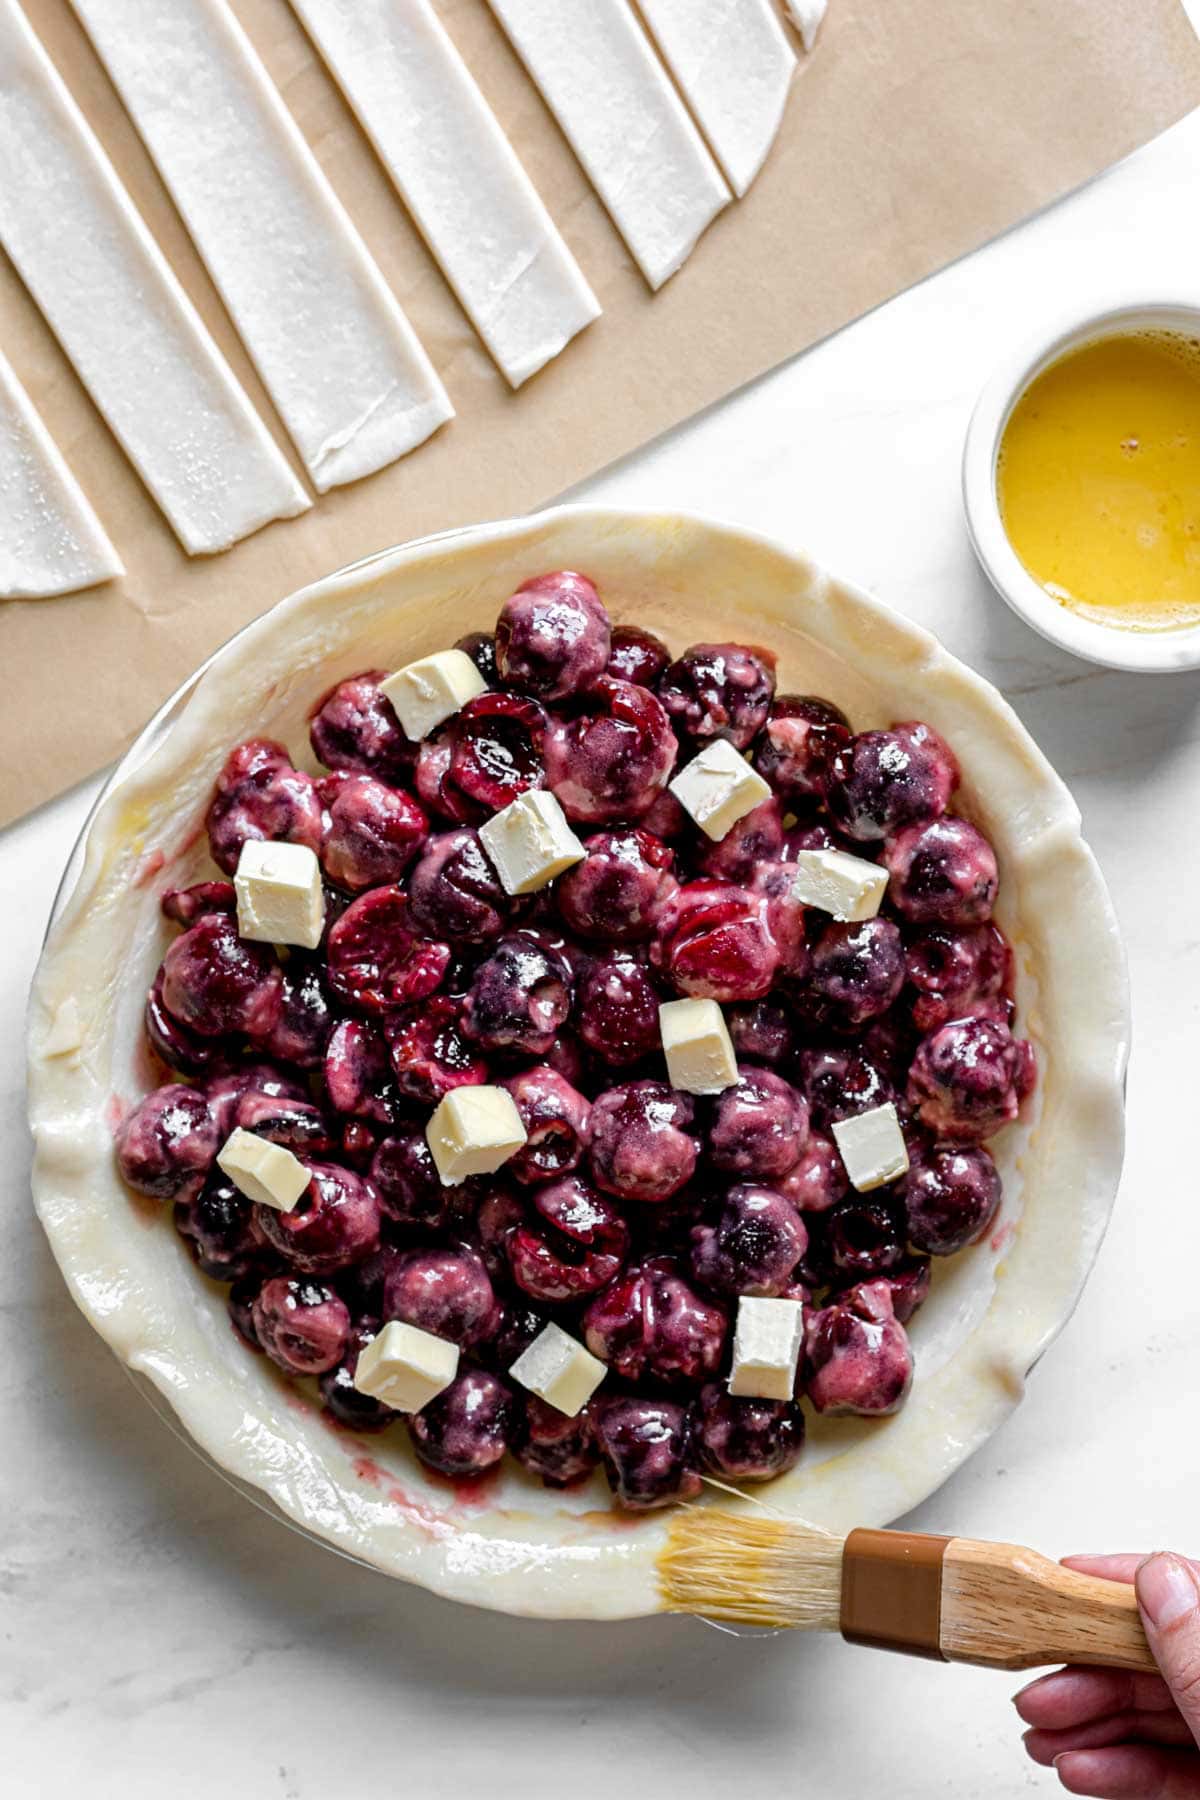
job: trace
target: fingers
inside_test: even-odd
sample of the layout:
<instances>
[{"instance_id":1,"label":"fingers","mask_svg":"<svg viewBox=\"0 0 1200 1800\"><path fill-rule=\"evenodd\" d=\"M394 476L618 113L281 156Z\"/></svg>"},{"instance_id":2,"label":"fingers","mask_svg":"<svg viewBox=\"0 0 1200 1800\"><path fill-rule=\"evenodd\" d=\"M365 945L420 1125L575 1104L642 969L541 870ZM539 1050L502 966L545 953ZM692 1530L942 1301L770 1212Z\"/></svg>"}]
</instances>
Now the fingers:
<instances>
[{"instance_id":1,"label":"fingers","mask_svg":"<svg viewBox=\"0 0 1200 1800\"><path fill-rule=\"evenodd\" d=\"M1200 1742L1200 1582L1192 1565L1179 1556L1164 1552L1146 1559L1136 1573L1135 1586L1148 1641L1177 1706L1197 1742Z\"/></svg>"},{"instance_id":2,"label":"fingers","mask_svg":"<svg viewBox=\"0 0 1200 1800\"><path fill-rule=\"evenodd\" d=\"M1042 1766L1051 1766L1065 1752L1103 1747L1108 1745L1145 1743L1173 1747L1192 1747L1191 1735L1179 1714L1173 1711L1142 1714L1129 1712L1113 1714L1069 1729L1057 1730L1035 1729L1024 1734L1023 1742L1031 1759Z\"/></svg>"},{"instance_id":3,"label":"fingers","mask_svg":"<svg viewBox=\"0 0 1200 1800\"><path fill-rule=\"evenodd\" d=\"M1146 1559L1145 1553L1131 1554L1099 1555L1078 1555L1062 1558L1063 1565L1079 1572L1132 1585L1138 1568ZM1191 1558L1189 1566L1200 1572L1200 1561Z\"/></svg>"},{"instance_id":4,"label":"fingers","mask_svg":"<svg viewBox=\"0 0 1200 1800\"><path fill-rule=\"evenodd\" d=\"M1159 1677L1093 1668L1067 1668L1036 1679L1013 1698L1019 1716L1030 1726L1052 1730L1068 1729L1107 1716L1124 1712L1153 1713L1174 1710L1174 1701L1166 1684Z\"/></svg>"},{"instance_id":5,"label":"fingers","mask_svg":"<svg viewBox=\"0 0 1200 1800\"><path fill-rule=\"evenodd\" d=\"M1084 1555L1069 1556L1061 1559L1064 1566L1085 1574L1133 1585L1137 1568L1145 1559L1145 1552L1133 1554Z\"/></svg>"},{"instance_id":6,"label":"fingers","mask_svg":"<svg viewBox=\"0 0 1200 1800\"><path fill-rule=\"evenodd\" d=\"M1200 1800L1200 1761L1193 1752L1164 1751L1145 1746L1123 1746L1063 1753L1055 1767L1063 1787L1071 1794L1091 1796L1095 1800Z\"/></svg>"}]
</instances>

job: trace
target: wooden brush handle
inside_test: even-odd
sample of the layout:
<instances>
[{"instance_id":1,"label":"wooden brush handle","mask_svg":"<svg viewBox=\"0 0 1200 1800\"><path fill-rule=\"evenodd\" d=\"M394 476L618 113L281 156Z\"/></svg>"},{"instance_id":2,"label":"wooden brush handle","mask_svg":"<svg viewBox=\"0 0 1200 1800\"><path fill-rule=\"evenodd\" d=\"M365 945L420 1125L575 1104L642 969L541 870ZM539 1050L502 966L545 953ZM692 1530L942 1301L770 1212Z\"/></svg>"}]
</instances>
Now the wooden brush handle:
<instances>
[{"instance_id":1,"label":"wooden brush handle","mask_svg":"<svg viewBox=\"0 0 1200 1800\"><path fill-rule=\"evenodd\" d=\"M1077 1573L1022 1547L956 1538L947 1542L942 1560L940 1649L948 1660L1014 1670L1067 1662L1153 1672L1157 1668L1144 1635L1133 1587Z\"/></svg>"},{"instance_id":2,"label":"wooden brush handle","mask_svg":"<svg viewBox=\"0 0 1200 1800\"><path fill-rule=\"evenodd\" d=\"M855 1530L847 1537L842 1551L840 1628L848 1641L933 1658L1013 1670L1070 1662L1152 1672L1157 1668L1145 1638L1132 1587L1076 1573L1024 1547L894 1531Z\"/></svg>"}]
</instances>

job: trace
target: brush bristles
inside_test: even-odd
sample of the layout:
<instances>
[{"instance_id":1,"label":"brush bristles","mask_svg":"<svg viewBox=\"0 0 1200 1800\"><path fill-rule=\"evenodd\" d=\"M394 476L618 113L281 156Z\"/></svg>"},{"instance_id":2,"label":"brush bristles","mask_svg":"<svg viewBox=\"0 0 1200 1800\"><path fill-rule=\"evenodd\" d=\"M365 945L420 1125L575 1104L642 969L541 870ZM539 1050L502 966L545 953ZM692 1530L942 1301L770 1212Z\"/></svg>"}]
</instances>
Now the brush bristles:
<instances>
[{"instance_id":1,"label":"brush bristles","mask_svg":"<svg viewBox=\"0 0 1200 1800\"><path fill-rule=\"evenodd\" d=\"M698 1507L679 1511L670 1525L667 1545L657 1561L665 1609L758 1626L837 1631L840 1624L843 1539L809 1526L748 1514L734 1514Z\"/></svg>"}]
</instances>

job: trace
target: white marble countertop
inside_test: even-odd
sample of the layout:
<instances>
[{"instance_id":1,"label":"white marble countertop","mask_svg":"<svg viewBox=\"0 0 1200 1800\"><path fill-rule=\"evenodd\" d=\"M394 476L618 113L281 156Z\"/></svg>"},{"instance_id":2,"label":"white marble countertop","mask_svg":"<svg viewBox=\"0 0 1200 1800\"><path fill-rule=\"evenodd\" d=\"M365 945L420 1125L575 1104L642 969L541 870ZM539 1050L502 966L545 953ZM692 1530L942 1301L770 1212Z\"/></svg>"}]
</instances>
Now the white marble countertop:
<instances>
[{"instance_id":1,"label":"white marble countertop","mask_svg":"<svg viewBox=\"0 0 1200 1800\"><path fill-rule=\"evenodd\" d=\"M539 1626L457 1609L341 1562L260 1515L164 1429L72 1307L29 1210L20 1015L56 880L96 787L91 783L1 836L0 1129L7 1206L0 1289L5 1378L0 1385L0 1729L4 1791L16 1800L159 1800L167 1790L198 1800L409 1793L430 1800L479 1794L595 1800L627 1785L648 1795L811 1794L853 1800L880 1790L899 1800L1058 1791L1023 1760L1005 1676L898 1661L821 1640L734 1641L697 1622L664 1620L624 1626ZM1200 1335L1191 1277L1200 1256L1200 1210L1194 1190L1195 1067L1200 1055L1200 843L1192 826L1200 787L1200 676L1136 677L1099 672L1047 647L1001 606L973 565L961 518L957 469L970 405L994 358L1053 309L1091 305L1137 272L1144 290L1199 291L1192 228L1200 186L1200 113L1098 182L581 490L579 497L702 508L779 535L916 617L1003 690L1076 794L1128 936L1135 1008L1128 1168L1112 1229L1078 1314L1032 1378L1025 1403L986 1449L913 1518L920 1527L1026 1540L1055 1555L1076 1548L1200 1547L1195 1511L1200 1465L1195 1397Z\"/></svg>"}]
</instances>

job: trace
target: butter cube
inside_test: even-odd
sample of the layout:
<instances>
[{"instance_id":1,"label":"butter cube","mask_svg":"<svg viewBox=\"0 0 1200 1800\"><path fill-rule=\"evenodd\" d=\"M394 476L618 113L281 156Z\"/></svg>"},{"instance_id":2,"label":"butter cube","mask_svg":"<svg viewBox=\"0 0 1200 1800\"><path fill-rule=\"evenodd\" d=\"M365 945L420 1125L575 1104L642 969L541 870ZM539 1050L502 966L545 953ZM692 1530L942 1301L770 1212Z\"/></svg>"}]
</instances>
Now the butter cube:
<instances>
[{"instance_id":1,"label":"butter cube","mask_svg":"<svg viewBox=\"0 0 1200 1800\"><path fill-rule=\"evenodd\" d=\"M319 862L313 850L305 845L248 839L242 848L235 877L239 936L246 939L313 949L319 946L324 926L324 895Z\"/></svg>"},{"instance_id":2,"label":"butter cube","mask_svg":"<svg viewBox=\"0 0 1200 1800\"><path fill-rule=\"evenodd\" d=\"M284 1212L291 1212L310 1183L310 1172L291 1151L238 1127L229 1136L217 1156L217 1164L250 1201Z\"/></svg>"},{"instance_id":3,"label":"butter cube","mask_svg":"<svg viewBox=\"0 0 1200 1800\"><path fill-rule=\"evenodd\" d=\"M504 1089L491 1086L462 1086L445 1094L426 1126L426 1138L443 1187L459 1186L469 1177L494 1172L526 1143L527 1134L512 1096Z\"/></svg>"},{"instance_id":4,"label":"butter cube","mask_svg":"<svg viewBox=\"0 0 1200 1800\"><path fill-rule=\"evenodd\" d=\"M857 1191L868 1192L903 1176L909 1168L908 1150L899 1122L895 1104L888 1103L858 1115L833 1123L832 1132L848 1176Z\"/></svg>"},{"instance_id":5,"label":"butter cube","mask_svg":"<svg viewBox=\"0 0 1200 1800\"><path fill-rule=\"evenodd\" d=\"M528 790L479 827L479 837L498 874L506 892L514 897L540 890L560 874L585 858L586 849L571 829L556 797L549 790Z\"/></svg>"},{"instance_id":6,"label":"butter cube","mask_svg":"<svg viewBox=\"0 0 1200 1800\"><path fill-rule=\"evenodd\" d=\"M463 650L451 649L414 661L397 671L380 684L380 690L390 702L407 737L414 742L420 742L470 700L487 690L487 684L471 658Z\"/></svg>"},{"instance_id":7,"label":"butter cube","mask_svg":"<svg viewBox=\"0 0 1200 1800\"><path fill-rule=\"evenodd\" d=\"M741 1296L736 1319L732 1369L727 1390L732 1396L788 1401L793 1398L798 1363L803 1334L803 1303L788 1299Z\"/></svg>"},{"instance_id":8,"label":"butter cube","mask_svg":"<svg viewBox=\"0 0 1200 1800\"><path fill-rule=\"evenodd\" d=\"M877 916L888 884L888 871L874 863L838 850L820 849L797 852L795 861L796 874L792 892L796 901L827 913L844 922L860 922Z\"/></svg>"},{"instance_id":9,"label":"butter cube","mask_svg":"<svg viewBox=\"0 0 1200 1800\"><path fill-rule=\"evenodd\" d=\"M576 1417L607 1375L607 1366L556 1324L550 1323L508 1369L512 1378L566 1416Z\"/></svg>"},{"instance_id":10,"label":"butter cube","mask_svg":"<svg viewBox=\"0 0 1200 1800\"><path fill-rule=\"evenodd\" d=\"M733 1045L720 1006L713 999L682 999L661 1004L659 1008L660 1032L670 1084L678 1090L698 1095L714 1095L737 1083L739 1076Z\"/></svg>"},{"instance_id":11,"label":"butter cube","mask_svg":"<svg viewBox=\"0 0 1200 1800\"><path fill-rule=\"evenodd\" d=\"M416 1413L447 1388L456 1377L459 1359L459 1346L399 1320L387 1323L359 1355L352 1384L358 1391L404 1414Z\"/></svg>"},{"instance_id":12,"label":"butter cube","mask_svg":"<svg viewBox=\"0 0 1200 1800\"><path fill-rule=\"evenodd\" d=\"M72 996L67 996L56 1009L43 1042L43 1051L46 1056L54 1058L75 1055L82 1046L82 1028L77 1000Z\"/></svg>"},{"instance_id":13,"label":"butter cube","mask_svg":"<svg viewBox=\"0 0 1200 1800\"><path fill-rule=\"evenodd\" d=\"M769 785L726 739L715 739L693 758L669 784L670 789L693 820L710 839L720 842L740 819L772 795Z\"/></svg>"}]
</instances>

